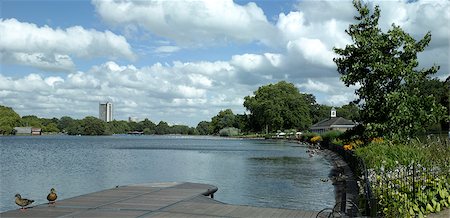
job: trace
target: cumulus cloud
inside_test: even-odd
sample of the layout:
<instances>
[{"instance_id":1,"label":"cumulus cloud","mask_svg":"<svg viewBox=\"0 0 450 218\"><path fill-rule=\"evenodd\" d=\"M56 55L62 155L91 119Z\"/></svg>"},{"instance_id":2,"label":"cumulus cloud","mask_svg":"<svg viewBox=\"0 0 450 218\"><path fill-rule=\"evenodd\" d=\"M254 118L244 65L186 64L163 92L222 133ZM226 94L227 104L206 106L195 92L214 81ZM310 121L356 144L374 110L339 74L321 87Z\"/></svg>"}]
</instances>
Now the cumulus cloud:
<instances>
[{"instance_id":1,"label":"cumulus cloud","mask_svg":"<svg viewBox=\"0 0 450 218\"><path fill-rule=\"evenodd\" d=\"M3 52L2 55L2 61L12 63L25 65L29 66L34 67L48 71L69 71L75 69L75 65L69 55L65 55L57 54L34 53L14 52L16 53Z\"/></svg>"},{"instance_id":2,"label":"cumulus cloud","mask_svg":"<svg viewBox=\"0 0 450 218\"><path fill-rule=\"evenodd\" d=\"M123 36L117 35L109 31L101 32L91 29L85 29L80 26L75 26L64 29L59 28L55 29L45 25L40 27L32 23L21 22L13 18L11 19L0 19L0 51L2 59L5 63L15 63L27 65L46 70L54 71L65 70L73 70L74 66L71 56L84 58L103 57L114 58L123 57L131 60L135 59L135 54L131 51L131 47Z\"/></svg>"},{"instance_id":3,"label":"cumulus cloud","mask_svg":"<svg viewBox=\"0 0 450 218\"><path fill-rule=\"evenodd\" d=\"M272 31L273 28L267 20L263 10L254 3L249 3L245 5L239 5L230 0L210 1L206 0L192 1L135 1L127 0L123 1L113 0L93 0L92 2L101 18L112 25L121 25L128 29L135 29L136 26L144 29L158 36L167 38L175 41L180 44L190 45L194 43L202 45L206 43L226 43L230 41L245 42L258 41L268 43L271 36L266 34Z\"/></svg>"},{"instance_id":4,"label":"cumulus cloud","mask_svg":"<svg viewBox=\"0 0 450 218\"><path fill-rule=\"evenodd\" d=\"M69 73L64 77L46 76L38 74L32 74L22 77L8 77L0 74L0 86L1 94L0 104L14 106L22 115L29 114L28 108L41 107L39 115L44 117L59 116L74 114L78 118L90 115L96 116L98 108L98 102L109 100L114 102L117 119L125 119L129 116L148 117L156 121L164 120L176 123L186 123L193 125L206 117L191 114L189 117L195 116L193 120L186 120L187 115L179 112L185 109L195 109L211 117L225 106L242 112L242 104L236 105L235 98L243 98L247 93L240 86L228 87L234 79L228 71L234 71L234 67L227 63L199 62L186 63L176 62L170 65L163 65L159 63L139 68L133 65L120 65L112 61L91 67L87 72L77 72ZM41 104L41 100L46 102L51 95L51 105ZM222 104L217 103L218 99L231 100L222 102ZM224 89L227 94L225 99L223 96ZM66 105L71 105L70 109Z\"/></svg>"},{"instance_id":5,"label":"cumulus cloud","mask_svg":"<svg viewBox=\"0 0 450 218\"><path fill-rule=\"evenodd\" d=\"M43 107L41 116L49 116L75 114L81 117L98 114L98 101L113 100L117 119L125 119L129 116L148 117L155 121L163 120L173 123L183 123L194 125L215 115L220 110L229 108L238 113L243 113L243 97L252 94L259 86L284 80L294 83L302 92L313 93L319 103L339 106L355 99L354 87L345 87L340 80L333 60L333 47L342 47L352 42L344 31L353 20L355 12L350 1L298 1L293 11L280 13L272 23L268 21L262 9L254 3L240 5L231 1L196 1L192 2L170 1L99 1L92 1L100 17L109 24L137 32L144 30L157 36L153 44L139 45L156 55L175 53L181 58L184 46L193 46L225 45L229 42L249 43L263 47L262 52L245 51L217 61L189 61L181 60L168 63L150 63L146 66L138 66L111 61L100 63L83 72L72 72L62 77L31 74L20 77L0 74L0 104L14 106L22 115L27 114L27 108ZM430 46L425 52L419 55L421 66L441 65L439 76L448 75L450 18L449 1L420 1L375 1L370 4L380 4L381 12L380 24L385 31L394 22L418 39L430 30L433 36ZM77 48L83 45L60 47L55 45L45 46L45 40L34 39L36 43L30 43L30 51L27 46L5 45L3 33L0 42L1 55L5 58L6 51L15 53L15 58L45 68L73 68L72 57L84 57L95 54L133 59L131 49L126 49L125 39L120 43L108 43L102 47L114 46L112 52L87 46L82 51ZM48 31L52 37L61 35L69 39L69 30L52 29L24 23L35 29ZM87 32L108 36L107 32L99 32L77 28ZM67 105L72 105L75 112L67 113ZM121 41L121 35L112 38Z\"/></svg>"}]
</instances>

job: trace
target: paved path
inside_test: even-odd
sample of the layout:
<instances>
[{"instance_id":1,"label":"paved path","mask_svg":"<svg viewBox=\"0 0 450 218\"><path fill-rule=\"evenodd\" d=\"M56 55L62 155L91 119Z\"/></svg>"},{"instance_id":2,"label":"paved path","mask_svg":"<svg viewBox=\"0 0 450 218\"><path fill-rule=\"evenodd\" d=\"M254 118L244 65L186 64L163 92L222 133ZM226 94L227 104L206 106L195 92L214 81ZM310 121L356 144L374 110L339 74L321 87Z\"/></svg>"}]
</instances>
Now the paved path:
<instances>
[{"instance_id":1,"label":"paved path","mask_svg":"<svg viewBox=\"0 0 450 218\"><path fill-rule=\"evenodd\" d=\"M98 218L105 217L111 218L118 217L122 218L161 217L268 217L316 217L317 212L285 209L267 208L233 205L225 204L203 195L207 195L217 187L211 185L192 183L161 183L157 184L153 183L118 187L63 200L57 201L56 205L39 205L29 208L24 211L18 209L0 213L0 217L59 217L63 218L70 217L94 217Z\"/></svg>"},{"instance_id":2,"label":"paved path","mask_svg":"<svg viewBox=\"0 0 450 218\"><path fill-rule=\"evenodd\" d=\"M445 210L438 212L440 213L432 213L427 215L427 217L432 218L450 218L450 208L448 208L444 209Z\"/></svg>"}]
</instances>

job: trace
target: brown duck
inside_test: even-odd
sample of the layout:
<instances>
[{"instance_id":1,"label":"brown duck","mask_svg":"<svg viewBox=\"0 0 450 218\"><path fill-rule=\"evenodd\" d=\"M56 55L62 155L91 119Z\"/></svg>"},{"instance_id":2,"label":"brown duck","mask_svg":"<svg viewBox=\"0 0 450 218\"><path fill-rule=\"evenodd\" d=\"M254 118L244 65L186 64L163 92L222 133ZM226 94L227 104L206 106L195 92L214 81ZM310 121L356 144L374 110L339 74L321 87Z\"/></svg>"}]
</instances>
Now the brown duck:
<instances>
[{"instance_id":1,"label":"brown duck","mask_svg":"<svg viewBox=\"0 0 450 218\"><path fill-rule=\"evenodd\" d=\"M30 200L25 198L22 198L20 194L16 194L15 197L15 203L22 208L20 209L23 210L27 208L24 208L34 202L34 200Z\"/></svg>"},{"instance_id":2,"label":"brown duck","mask_svg":"<svg viewBox=\"0 0 450 218\"><path fill-rule=\"evenodd\" d=\"M55 204L55 202L57 198L56 190L53 188L51 188L50 192L47 196L47 200L49 201L49 204Z\"/></svg>"}]
</instances>

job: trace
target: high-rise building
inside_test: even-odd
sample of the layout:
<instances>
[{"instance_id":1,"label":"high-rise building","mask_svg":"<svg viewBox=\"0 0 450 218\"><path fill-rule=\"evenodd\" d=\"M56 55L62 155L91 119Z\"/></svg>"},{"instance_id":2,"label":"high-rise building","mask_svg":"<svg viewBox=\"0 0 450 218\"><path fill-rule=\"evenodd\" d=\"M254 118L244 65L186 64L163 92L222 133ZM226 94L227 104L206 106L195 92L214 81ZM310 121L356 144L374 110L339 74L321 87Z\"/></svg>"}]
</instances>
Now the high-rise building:
<instances>
[{"instance_id":1,"label":"high-rise building","mask_svg":"<svg viewBox=\"0 0 450 218\"><path fill-rule=\"evenodd\" d=\"M100 119L106 122L109 122L113 120L113 106L111 102L108 102L104 103L100 103L99 106L99 119Z\"/></svg>"}]
</instances>

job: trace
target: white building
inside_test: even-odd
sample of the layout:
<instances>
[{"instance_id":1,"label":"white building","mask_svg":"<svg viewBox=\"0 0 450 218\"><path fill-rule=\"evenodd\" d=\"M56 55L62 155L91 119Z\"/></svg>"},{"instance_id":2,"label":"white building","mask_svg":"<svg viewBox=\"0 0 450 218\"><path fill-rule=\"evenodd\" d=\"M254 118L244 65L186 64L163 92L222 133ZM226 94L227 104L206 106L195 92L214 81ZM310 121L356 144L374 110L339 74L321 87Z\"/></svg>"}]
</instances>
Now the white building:
<instances>
[{"instance_id":1,"label":"white building","mask_svg":"<svg viewBox=\"0 0 450 218\"><path fill-rule=\"evenodd\" d=\"M100 119L106 122L109 122L113 120L113 106L111 102L108 102L104 103L100 103L99 106L99 119Z\"/></svg>"},{"instance_id":2,"label":"white building","mask_svg":"<svg viewBox=\"0 0 450 218\"><path fill-rule=\"evenodd\" d=\"M311 132L322 133L329 131L336 130L343 132L344 132L352 128L356 125L356 123L352 121L341 117L337 117L336 111L334 107L333 107L330 112L330 118L321 121L311 126L310 130Z\"/></svg>"}]
</instances>

